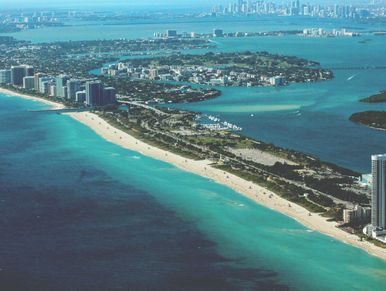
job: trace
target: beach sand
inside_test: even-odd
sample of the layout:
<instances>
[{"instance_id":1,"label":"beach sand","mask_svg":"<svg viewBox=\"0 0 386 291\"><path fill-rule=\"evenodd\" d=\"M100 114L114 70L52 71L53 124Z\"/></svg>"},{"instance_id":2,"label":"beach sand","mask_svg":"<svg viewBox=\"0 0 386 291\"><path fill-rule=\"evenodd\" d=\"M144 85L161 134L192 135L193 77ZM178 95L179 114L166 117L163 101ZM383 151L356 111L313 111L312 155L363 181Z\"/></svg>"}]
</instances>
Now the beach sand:
<instances>
[{"instance_id":1,"label":"beach sand","mask_svg":"<svg viewBox=\"0 0 386 291\"><path fill-rule=\"evenodd\" d=\"M309 217L309 211L298 205L290 202L284 199L272 192L258 185L231 174L215 168L210 165L212 161L204 160L198 161L182 157L178 155L147 144L118 129L113 127L97 115L89 112L77 112L75 113L65 113L76 120L86 125L108 141L150 157L170 163L183 170L189 172L202 176L229 187L241 194L264 206L293 218L305 226L334 238L343 242L360 248L366 251L370 254L386 260L386 249L378 247L367 241L360 241L357 236L348 233L338 228L336 222L330 222L325 218L317 214L313 214Z\"/></svg>"},{"instance_id":2,"label":"beach sand","mask_svg":"<svg viewBox=\"0 0 386 291\"><path fill-rule=\"evenodd\" d=\"M357 236L348 233L338 228L336 222L329 222L326 218L314 213L310 216L308 210L296 204L290 202L284 199L272 192L258 185L231 174L215 168L210 165L212 161L204 160L198 161L182 157L178 155L147 144L120 130L112 126L97 115L89 112L72 112L64 114L71 116L74 119L87 126L99 135L108 141L127 149L135 151L147 156L170 163L183 170L189 172L202 176L229 187L259 204L288 216L298 221L298 222L311 229L322 233L343 242L362 249L374 256L386 260L386 249L380 248L367 241L360 241ZM63 109L64 105L35 97L16 93L8 90L0 89L0 93L24 98L46 103L53 107L53 109Z\"/></svg>"}]
</instances>

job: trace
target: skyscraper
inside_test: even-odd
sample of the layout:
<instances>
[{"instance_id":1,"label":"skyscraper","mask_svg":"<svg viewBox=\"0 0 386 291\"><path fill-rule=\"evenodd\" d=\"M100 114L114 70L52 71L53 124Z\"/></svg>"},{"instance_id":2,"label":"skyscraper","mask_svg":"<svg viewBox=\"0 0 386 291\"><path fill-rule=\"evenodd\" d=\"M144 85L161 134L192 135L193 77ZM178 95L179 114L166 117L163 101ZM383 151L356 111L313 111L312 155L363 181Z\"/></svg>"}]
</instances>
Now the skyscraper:
<instances>
[{"instance_id":1,"label":"skyscraper","mask_svg":"<svg viewBox=\"0 0 386 291\"><path fill-rule=\"evenodd\" d=\"M213 30L213 36L216 37L223 37L224 35L223 30L221 29L217 29L217 28Z\"/></svg>"},{"instance_id":2,"label":"skyscraper","mask_svg":"<svg viewBox=\"0 0 386 291\"><path fill-rule=\"evenodd\" d=\"M44 76L39 78L39 88L38 92L42 94L48 94L49 92L49 87L53 81L54 80L50 77Z\"/></svg>"},{"instance_id":3,"label":"skyscraper","mask_svg":"<svg viewBox=\"0 0 386 291\"><path fill-rule=\"evenodd\" d=\"M24 66L25 68L25 76L33 76L35 72L35 71L34 67L26 65Z\"/></svg>"},{"instance_id":4,"label":"skyscraper","mask_svg":"<svg viewBox=\"0 0 386 291\"><path fill-rule=\"evenodd\" d=\"M103 84L99 81L94 81L90 82L86 82L86 105L91 106L103 106L113 104L117 103L116 102L116 92L115 88L111 87L108 87L104 88Z\"/></svg>"},{"instance_id":5,"label":"skyscraper","mask_svg":"<svg viewBox=\"0 0 386 291\"><path fill-rule=\"evenodd\" d=\"M112 87L107 87L103 89L103 98L102 105L116 104L116 89Z\"/></svg>"},{"instance_id":6,"label":"skyscraper","mask_svg":"<svg viewBox=\"0 0 386 291\"><path fill-rule=\"evenodd\" d=\"M75 100L76 98L76 92L81 91L81 81L72 79L67 81L67 98L71 100Z\"/></svg>"},{"instance_id":7,"label":"skyscraper","mask_svg":"<svg viewBox=\"0 0 386 291\"><path fill-rule=\"evenodd\" d=\"M386 154L381 155L373 155L372 158L372 204L371 223L374 228L386 228Z\"/></svg>"},{"instance_id":8,"label":"skyscraper","mask_svg":"<svg viewBox=\"0 0 386 291\"><path fill-rule=\"evenodd\" d=\"M98 106L102 105L103 91L103 86L101 82L99 81L93 81L91 82L87 82L86 85L86 104L89 106Z\"/></svg>"},{"instance_id":9,"label":"skyscraper","mask_svg":"<svg viewBox=\"0 0 386 291\"><path fill-rule=\"evenodd\" d=\"M82 103L86 101L86 91L78 91L77 93L76 91L76 96L75 101L79 103Z\"/></svg>"},{"instance_id":10,"label":"skyscraper","mask_svg":"<svg viewBox=\"0 0 386 291\"><path fill-rule=\"evenodd\" d=\"M0 84L10 84L11 82L11 71L9 70L0 70Z\"/></svg>"},{"instance_id":11,"label":"skyscraper","mask_svg":"<svg viewBox=\"0 0 386 291\"><path fill-rule=\"evenodd\" d=\"M27 76L23 78L23 88L29 90L33 90L35 89L34 85L35 81L34 83L35 79L34 76Z\"/></svg>"},{"instance_id":12,"label":"skyscraper","mask_svg":"<svg viewBox=\"0 0 386 291\"><path fill-rule=\"evenodd\" d=\"M172 30L168 29L166 34L168 38L173 38L177 37L177 32L176 30Z\"/></svg>"},{"instance_id":13,"label":"skyscraper","mask_svg":"<svg viewBox=\"0 0 386 291\"><path fill-rule=\"evenodd\" d=\"M66 86L67 80L69 80L69 77L65 75L60 75L55 78L56 88L56 96L59 97L65 97L64 95L64 91L63 87Z\"/></svg>"},{"instance_id":14,"label":"skyscraper","mask_svg":"<svg viewBox=\"0 0 386 291\"><path fill-rule=\"evenodd\" d=\"M40 84L39 79L44 76L42 73L36 73L34 76L34 85L35 91L39 92L40 90L39 86Z\"/></svg>"},{"instance_id":15,"label":"skyscraper","mask_svg":"<svg viewBox=\"0 0 386 291\"><path fill-rule=\"evenodd\" d=\"M12 85L18 86L22 86L23 84L23 78L27 76L33 76L34 74L34 68L30 66L26 65L21 65L19 66L12 66L11 69L11 81Z\"/></svg>"},{"instance_id":16,"label":"skyscraper","mask_svg":"<svg viewBox=\"0 0 386 291\"><path fill-rule=\"evenodd\" d=\"M11 69L11 81L12 85L21 86L23 85L23 79L26 75L26 71L24 66L12 66Z\"/></svg>"}]
</instances>

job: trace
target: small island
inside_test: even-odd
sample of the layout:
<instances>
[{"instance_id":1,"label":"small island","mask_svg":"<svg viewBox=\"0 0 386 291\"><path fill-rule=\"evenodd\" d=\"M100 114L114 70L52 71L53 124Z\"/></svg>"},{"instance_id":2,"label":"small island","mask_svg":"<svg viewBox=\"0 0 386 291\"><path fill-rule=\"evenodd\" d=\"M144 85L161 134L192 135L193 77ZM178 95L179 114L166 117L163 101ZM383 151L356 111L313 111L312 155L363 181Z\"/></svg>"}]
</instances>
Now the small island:
<instances>
[{"instance_id":1,"label":"small island","mask_svg":"<svg viewBox=\"0 0 386 291\"><path fill-rule=\"evenodd\" d=\"M381 130L386 130L386 111L366 111L364 112L354 113L354 114L350 116L350 120L356 123L362 124L369 127Z\"/></svg>"},{"instance_id":2,"label":"small island","mask_svg":"<svg viewBox=\"0 0 386 291\"><path fill-rule=\"evenodd\" d=\"M368 97L360 100L360 102L367 103L379 103L386 102L386 90L380 92L379 93Z\"/></svg>"}]
</instances>

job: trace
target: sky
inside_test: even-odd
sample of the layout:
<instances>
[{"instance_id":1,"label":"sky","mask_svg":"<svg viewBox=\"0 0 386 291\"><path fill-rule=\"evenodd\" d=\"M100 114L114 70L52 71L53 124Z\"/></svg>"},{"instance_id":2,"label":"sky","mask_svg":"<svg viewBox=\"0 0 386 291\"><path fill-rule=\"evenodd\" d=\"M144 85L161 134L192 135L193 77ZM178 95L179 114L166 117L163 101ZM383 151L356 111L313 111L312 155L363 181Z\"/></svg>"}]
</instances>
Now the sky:
<instances>
[{"instance_id":1,"label":"sky","mask_svg":"<svg viewBox=\"0 0 386 291\"><path fill-rule=\"evenodd\" d=\"M111 6L118 6L123 5L127 7L142 6L142 7L146 6L161 7L169 8L170 6L183 7L210 7L217 4L226 4L231 2L235 2L238 0L109 0L67 0L63 1L41 0L0 0L0 8L32 8L36 7L40 8L57 7L72 7L76 6L89 7L102 6L106 7ZM329 3L333 2L338 3L350 3L365 2L365 0L301 0L301 2L312 2ZM275 2L290 2L290 0L269 0Z\"/></svg>"},{"instance_id":2,"label":"sky","mask_svg":"<svg viewBox=\"0 0 386 291\"><path fill-rule=\"evenodd\" d=\"M38 6L53 5L58 2L64 4L70 6L81 3L82 6L86 6L101 5L107 6L106 3L109 3L109 5L115 6L124 4L126 6L162 6L164 5L169 6L174 5L181 6L185 6L214 5L220 2L226 2L223 0L160 0L114 0L110 1L102 0L67 0L64 2L59 1L39 0L0 0L0 5L16 7L18 6L21 8Z\"/></svg>"}]
</instances>

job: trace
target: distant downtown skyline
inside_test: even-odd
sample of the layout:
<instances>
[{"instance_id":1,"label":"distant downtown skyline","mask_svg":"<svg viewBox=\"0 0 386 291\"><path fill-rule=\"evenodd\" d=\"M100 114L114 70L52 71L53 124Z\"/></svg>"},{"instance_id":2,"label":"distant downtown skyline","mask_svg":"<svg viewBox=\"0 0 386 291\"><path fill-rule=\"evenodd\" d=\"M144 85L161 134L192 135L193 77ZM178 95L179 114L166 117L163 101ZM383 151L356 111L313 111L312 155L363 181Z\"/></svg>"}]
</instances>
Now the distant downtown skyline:
<instances>
[{"instance_id":1,"label":"distant downtown skyline","mask_svg":"<svg viewBox=\"0 0 386 291\"><path fill-rule=\"evenodd\" d=\"M190 0L186 1L172 0L138 0L114 1L115 3L108 2L108 4L103 0L93 0L95 1L88 0L79 2L75 0L69 0L64 3L62 2L56 2L45 0L13 0L10 4L10 0L0 0L0 5L4 8L20 8L21 4L25 8L31 8L64 7L62 8L73 7L115 7L120 6L150 8L170 8L170 6L177 8L190 7L202 7L204 8L220 4L225 4L229 3L229 0ZM329 4L333 3L346 4L368 4L372 2L370 1L363 0L337 1L330 0L310 0L306 2L313 3ZM272 2L283 3L283 1L273 0ZM378 2L381 0L376 0L374 1ZM292 1L284 1L289 3Z\"/></svg>"}]
</instances>

